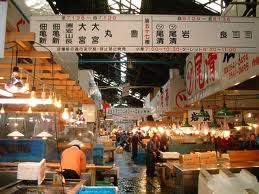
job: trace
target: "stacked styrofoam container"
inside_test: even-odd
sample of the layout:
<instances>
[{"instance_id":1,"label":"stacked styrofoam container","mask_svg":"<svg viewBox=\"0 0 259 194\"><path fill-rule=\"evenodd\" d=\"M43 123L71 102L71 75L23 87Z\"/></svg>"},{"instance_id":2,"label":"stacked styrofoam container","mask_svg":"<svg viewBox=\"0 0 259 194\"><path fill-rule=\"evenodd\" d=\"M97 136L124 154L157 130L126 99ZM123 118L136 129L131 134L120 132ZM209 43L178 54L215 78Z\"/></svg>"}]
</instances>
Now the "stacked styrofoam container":
<instances>
[{"instance_id":1,"label":"stacked styrofoam container","mask_svg":"<svg viewBox=\"0 0 259 194\"><path fill-rule=\"evenodd\" d=\"M179 155L181 155L177 152L160 152L160 157L163 159L179 159Z\"/></svg>"},{"instance_id":2,"label":"stacked styrofoam container","mask_svg":"<svg viewBox=\"0 0 259 194\"><path fill-rule=\"evenodd\" d=\"M22 162L18 164L17 177L17 179L24 180L37 181L39 186L42 183L45 178L46 164L46 160L44 159L42 159L41 162Z\"/></svg>"},{"instance_id":3,"label":"stacked styrofoam container","mask_svg":"<svg viewBox=\"0 0 259 194\"><path fill-rule=\"evenodd\" d=\"M256 177L252 174L246 170L242 169L240 173L232 173L228 170L219 170L219 174L211 174L207 171L205 170L201 170L199 176L199 180L198 193L201 194L259 194L259 184Z\"/></svg>"}]
</instances>

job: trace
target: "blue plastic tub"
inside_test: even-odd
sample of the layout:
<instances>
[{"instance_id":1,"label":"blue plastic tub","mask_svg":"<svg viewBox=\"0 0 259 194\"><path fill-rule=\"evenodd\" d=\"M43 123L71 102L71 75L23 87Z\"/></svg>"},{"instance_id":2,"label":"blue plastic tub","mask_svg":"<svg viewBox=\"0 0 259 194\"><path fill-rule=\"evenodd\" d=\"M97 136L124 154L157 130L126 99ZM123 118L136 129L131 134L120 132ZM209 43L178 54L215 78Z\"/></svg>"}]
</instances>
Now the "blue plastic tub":
<instances>
[{"instance_id":1,"label":"blue plastic tub","mask_svg":"<svg viewBox=\"0 0 259 194\"><path fill-rule=\"evenodd\" d=\"M115 187L84 187L80 189L77 193L78 194L117 194L117 188Z\"/></svg>"}]
</instances>

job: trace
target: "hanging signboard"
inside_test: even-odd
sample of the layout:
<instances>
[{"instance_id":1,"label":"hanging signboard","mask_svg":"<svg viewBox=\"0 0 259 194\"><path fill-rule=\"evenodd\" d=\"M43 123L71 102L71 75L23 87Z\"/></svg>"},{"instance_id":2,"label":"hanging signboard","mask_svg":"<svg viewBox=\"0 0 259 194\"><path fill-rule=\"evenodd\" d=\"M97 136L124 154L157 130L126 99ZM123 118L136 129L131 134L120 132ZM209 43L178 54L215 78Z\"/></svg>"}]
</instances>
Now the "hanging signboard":
<instances>
[{"instance_id":1,"label":"hanging signboard","mask_svg":"<svg viewBox=\"0 0 259 194\"><path fill-rule=\"evenodd\" d=\"M249 54L245 53L245 54L226 53L221 55L221 60L220 58L221 64L221 72L222 82L224 82L224 85L222 85L225 89L232 86L236 85L245 81L252 77L254 77L259 74L259 54Z\"/></svg>"},{"instance_id":2,"label":"hanging signboard","mask_svg":"<svg viewBox=\"0 0 259 194\"><path fill-rule=\"evenodd\" d=\"M259 75L259 54L235 53L217 53L217 59L215 59L215 65L209 65L210 70L209 73L215 74L215 79L212 83L208 84L203 80L206 79L206 75L208 78L206 71L201 73L200 74L201 70L197 66L197 61L195 57L199 55L199 53L194 54L190 53L186 60L186 90L189 104L202 99L206 97L239 84L258 75ZM206 62L202 64L204 64L206 68Z\"/></svg>"},{"instance_id":3,"label":"hanging signboard","mask_svg":"<svg viewBox=\"0 0 259 194\"><path fill-rule=\"evenodd\" d=\"M125 115L128 116L132 115L133 116L141 116L150 115L150 109L148 108L109 108L106 113L107 115L111 115L124 117Z\"/></svg>"},{"instance_id":4,"label":"hanging signboard","mask_svg":"<svg viewBox=\"0 0 259 194\"><path fill-rule=\"evenodd\" d=\"M186 89L188 97L191 97L197 93L205 89L209 86L215 83L219 80L219 73L220 69L219 60L219 54L217 53L192 53L187 56L186 61Z\"/></svg>"},{"instance_id":5,"label":"hanging signboard","mask_svg":"<svg viewBox=\"0 0 259 194\"><path fill-rule=\"evenodd\" d=\"M210 117L208 118L199 118L195 116L199 113L200 113L200 110L189 110L188 112L188 116L189 122L212 122L213 118L213 114L212 109L205 109L204 111L209 113Z\"/></svg>"},{"instance_id":6,"label":"hanging signboard","mask_svg":"<svg viewBox=\"0 0 259 194\"><path fill-rule=\"evenodd\" d=\"M259 32L259 18L231 17L209 16L196 16L156 15L58 15L54 16L31 16L31 31L36 33L36 41L45 46L54 52L142 52L154 52L158 53L162 52L177 53L206 52L247 52L252 53L259 52L259 40L256 36ZM40 47L36 44L35 47Z\"/></svg>"},{"instance_id":7,"label":"hanging signboard","mask_svg":"<svg viewBox=\"0 0 259 194\"><path fill-rule=\"evenodd\" d=\"M7 8L7 1L1 0L0 1L0 58L4 58L4 54L5 40L6 24Z\"/></svg>"}]
</instances>

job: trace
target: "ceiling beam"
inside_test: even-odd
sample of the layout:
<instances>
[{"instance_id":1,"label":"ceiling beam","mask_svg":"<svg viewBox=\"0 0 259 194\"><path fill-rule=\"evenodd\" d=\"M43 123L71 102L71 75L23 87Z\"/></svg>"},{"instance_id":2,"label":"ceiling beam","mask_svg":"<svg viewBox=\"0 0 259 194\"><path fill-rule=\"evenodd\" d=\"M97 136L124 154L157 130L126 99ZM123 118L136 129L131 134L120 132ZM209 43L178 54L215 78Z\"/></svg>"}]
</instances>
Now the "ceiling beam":
<instances>
[{"instance_id":1,"label":"ceiling beam","mask_svg":"<svg viewBox=\"0 0 259 194\"><path fill-rule=\"evenodd\" d=\"M36 66L36 70L43 70L52 71L52 65L50 64L45 64L47 63L41 64L37 63ZM34 68L34 64L18 64L18 67L26 70L33 70ZM10 69L12 65L13 67L14 65L2 63L0 63L0 69ZM62 66L59 64L53 64L53 70L56 71L60 71L62 70Z\"/></svg>"},{"instance_id":2,"label":"ceiling beam","mask_svg":"<svg viewBox=\"0 0 259 194\"><path fill-rule=\"evenodd\" d=\"M6 42L24 41L35 41L35 33L33 32L7 32L6 35Z\"/></svg>"},{"instance_id":3,"label":"ceiling beam","mask_svg":"<svg viewBox=\"0 0 259 194\"><path fill-rule=\"evenodd\" d=\"M42 85L46 84L47 86L52 87L53 83L55 87L56 86L75 86L77 85L75 81L73 80L52 80L51 78L47 80L44 80L46 79L40 80L36 79L35 82L36 85ZM10 80L8 79L2 79L4 80L0 80L0 84L4 84L8 82ZM30 79L29 78L29 83L32 84L32 80Z\"/></svg>"},{"instance_id":4,"label":"ceiling beam","mask_svg":"<svg viewBox=\"0 0 259 194\"><path fill-rule=\"evenodd\" d=\"M19 50L17 55L18 55L17 57L20 58L33 58L46 59L51 58L51 56L50 52L46 51L37 51ZM13 56L14 57L16 57L15 54L15 51L13 54L12 51L5 51L4 54L5 57L10 58Z\"/></svg>"},{"instance_id":5,"label":"ceiling beam","mask_svg":"<svg viewBox=\"0 0 259 194\"><path fill-rule=\"evenodd\" d=\"M52 76L52 73L41 73L37 72L35 75L36 78L41 79L58 79L62 80L65 79L69 79L69 74L58 73L54 73ZM0 77L10 77L10 72L0 72ZM22 78L25 78L26 80L27 76L26 74L22 74Z\"/></svg>"}]
</instances>

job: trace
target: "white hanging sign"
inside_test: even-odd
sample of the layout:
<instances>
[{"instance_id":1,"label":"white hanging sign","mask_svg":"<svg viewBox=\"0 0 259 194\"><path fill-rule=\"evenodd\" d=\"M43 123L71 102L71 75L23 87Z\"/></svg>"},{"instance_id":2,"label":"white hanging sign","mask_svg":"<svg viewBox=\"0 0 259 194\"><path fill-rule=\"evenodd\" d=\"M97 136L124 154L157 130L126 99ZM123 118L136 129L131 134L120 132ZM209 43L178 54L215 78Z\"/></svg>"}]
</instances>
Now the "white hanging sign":
<instances>
[{"instance_id":1,"label":"white hanging sign","mask_svg":"<svg viewBox=\"0 0 259 194\"><path fill-rule=\"evenodd\" d=\"M0 58L4 58L4 54L5 40L6 24L7 8L7 1L1 0L0 1Z\"/></svg>"},{"instance_id":2,"label":"white hanging sign","mask_svg":"<svg viewBox=\"0 0 259 194\"><path fill-rule=\"evenodd\" d=\"M224 89L236 85L245 81L251 78L252 77L259 75L259 54L250 54L246 53L242 54L232 53L226 53L221 55L221 67L222 86L225 87L221 89Z\"/></svg>"},{"instance_id":3,"label":"white hanging sign","mask_svg":"<svg viewBox=\"0 0 259 194\"><path fill-rule=\"evenodd\" d=\"M189 110L188 113L188 121L191 122L212 122L213 118L213 113L212 109L204 109L204 111L209 113L210 117L208 118L200 118L196 117L198 113L199 115L200 111L201 110Z\"/></svg>"},{"instance_id":4,"label":"white hanging sign","mask_svg":"<svg viewBox=\"0 0 259 194\"><path fill-rule=\"evenodd\" d=\"M109 115L119 116L121 117L130 116L143 116L150 115L150 109L148 108L109 108L106 113L107 117Z\"/></svg>"},{"instance_id":5,"label":"white hanging sign","mask_svg":"<svg viewBox=\"0 0 259 194\"><path fill-rule=\"evenodd\" d=\"M217 53L191 53L187 56L186 61L186 88L187 94L189 98L196 94L205 89L209 86L215 83L219 80L220 67L219 60L219 54Z\"/></svg>"},{"instance_id":6,"label":"white hanging sign","mask_svg":"<svg viewBox=\"0 0 259 194\"><path fill-rule=\"evenodd\" d=\"M256 34L259 34L259 18L235 17L205 16L198 16L156 15L56 15L54 16L31 16L31 31L36 33L36 41L45 46L54 52L135 52L176 53L207 52L247 52L252 53L259 52L259 39ZM36 44L35 47L40 47Z\"/></svg>"}]
</instances>

